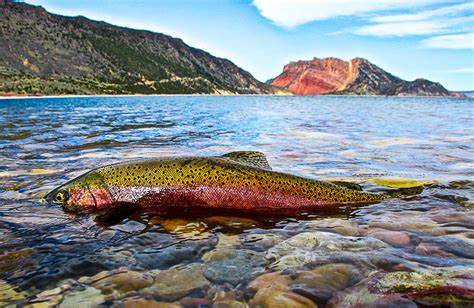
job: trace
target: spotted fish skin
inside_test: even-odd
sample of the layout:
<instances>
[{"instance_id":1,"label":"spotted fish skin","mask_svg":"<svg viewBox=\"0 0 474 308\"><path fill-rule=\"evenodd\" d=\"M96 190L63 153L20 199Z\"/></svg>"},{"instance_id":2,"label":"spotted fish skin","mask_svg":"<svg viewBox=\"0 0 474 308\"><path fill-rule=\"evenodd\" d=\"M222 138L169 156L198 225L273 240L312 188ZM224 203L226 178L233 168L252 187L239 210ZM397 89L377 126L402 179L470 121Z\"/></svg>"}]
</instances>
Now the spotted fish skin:
<instances>
[{"instance_id":1,"label":"spotted fish skin","mask_svg":"<svg viewBox=\"0 0 474 308\"><path fill-rule=\"evenodd\" d=\"M77 209L96 210L106 209L120 203L130 203L144 208L167 207L172 206L251 210L256 209L320 209L340 205L368 204L384 200L386 196L353 190L322 181L315 180L271 170L264 155L258 152L234 152L218 157L192 157L155 159L112 165L96 169L65 185L64 189L69 189L69 199L64 206L71 210ZM77 191L81 191L81 198L77 198ZM83 194L91 196L84 199Z\"/></svg>"}]
</instances>

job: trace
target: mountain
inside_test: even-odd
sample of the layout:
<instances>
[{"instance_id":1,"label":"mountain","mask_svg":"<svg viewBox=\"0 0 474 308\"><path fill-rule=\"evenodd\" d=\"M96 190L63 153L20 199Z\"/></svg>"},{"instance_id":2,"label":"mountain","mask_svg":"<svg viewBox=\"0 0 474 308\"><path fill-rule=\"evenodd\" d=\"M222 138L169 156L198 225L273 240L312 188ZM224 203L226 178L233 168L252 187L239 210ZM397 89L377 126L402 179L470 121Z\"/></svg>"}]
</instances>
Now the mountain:
<instances>
[{"instance_id":1,"label":"mountain","mask_svg":"<svg viewBox=\"0 0 474 308\"><path fill-rule=\"evenodd\" d=\"M335 58L323 58L325 59L314 58L313 60L292 62L286 65L280 75L270 80L269 84L279 87L287 89L294 94L299 95L337 94L352 95L387 95L410 96L449 96L453 94L447 90L440 84L424 79L417 79L413 81L406 81L395 76L387 72L365 59L360 58L356 58L349 61L345 61Z\"/></svg>"},{"instance_id":2,"label":"mountain","mask_svg":"<svg viewBox=\"0 0 474 308\"><path fill-rule=\"evenodd\" d=\"M49 13L41 7L7 0L0 0L0 95L31 94L45 95L64 94L127 94L140 93L144 94L163 93L175 94L210 93L220 94L231 93L249 94L272 93L278 90L267 84L258 81L249 73L243 70L228 60L216 57L202 50L188 46L182 40L158 33L115 26L104 22L94 21L81 16L69 17Z\"/></svg>"}]
</instances>

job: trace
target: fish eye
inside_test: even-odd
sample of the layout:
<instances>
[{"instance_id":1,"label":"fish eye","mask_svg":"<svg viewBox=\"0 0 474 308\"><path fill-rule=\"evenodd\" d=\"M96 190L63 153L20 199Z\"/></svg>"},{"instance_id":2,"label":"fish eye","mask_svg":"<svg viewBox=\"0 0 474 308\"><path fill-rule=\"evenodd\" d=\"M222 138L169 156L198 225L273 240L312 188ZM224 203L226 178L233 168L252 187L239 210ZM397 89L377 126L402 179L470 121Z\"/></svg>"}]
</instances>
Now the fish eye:
<instances>
[{"instance_id":1,"label":"fish eye","mask_svg":"<svg viewBox=\"0 0 474 308\"><path fill-rule=\"evenodd\" d=\"M61 190L57 192L54 198L54 201L58 203L62 203L66 202L69 196L69 193L65 190Z\"/></svg>"}]
</instances>

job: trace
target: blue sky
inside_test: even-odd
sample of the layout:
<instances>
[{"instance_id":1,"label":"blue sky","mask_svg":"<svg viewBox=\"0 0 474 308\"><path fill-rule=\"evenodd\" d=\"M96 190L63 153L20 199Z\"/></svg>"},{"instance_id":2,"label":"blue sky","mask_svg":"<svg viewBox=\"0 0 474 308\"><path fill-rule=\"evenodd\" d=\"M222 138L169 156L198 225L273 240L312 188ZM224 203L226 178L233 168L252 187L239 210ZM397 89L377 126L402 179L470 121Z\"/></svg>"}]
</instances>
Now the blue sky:
<instances>
[{"instance_id":1,"label":"blue sky","mask_svg":"<svg viewBox=\"0 0 474 308\"><path fill-rule=\"evenodd\" d=\"M203 49L216 56L228 58L263 81L278 75L285 64L291 61L325 57L338 57L346 60L356 57L363 57L402 78L409 80L421 77L440 82L451 90L474 90L474 1L470 0L276 0L103 0L27 0L28 3L41 5L52 12L67 15L81 15L118 25L160 32L181 38L189 45Z\"/></svg>"}]
</instances>

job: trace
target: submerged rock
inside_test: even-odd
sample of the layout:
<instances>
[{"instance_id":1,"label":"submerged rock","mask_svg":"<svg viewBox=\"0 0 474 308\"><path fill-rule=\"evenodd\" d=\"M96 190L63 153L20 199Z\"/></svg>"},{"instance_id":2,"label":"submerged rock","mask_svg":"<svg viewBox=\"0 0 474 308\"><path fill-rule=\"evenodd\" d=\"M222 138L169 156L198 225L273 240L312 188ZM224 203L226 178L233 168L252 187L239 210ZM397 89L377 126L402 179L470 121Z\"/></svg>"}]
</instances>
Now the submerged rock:
<instances>
[{"instance_id":1,"label":"submerged rock","mask_svg":"<svg viewBox=\"0 0 474 308\"><path fill-rule=\"evenodd\" d=\"M64 300L61 302L60 307L68 308L85 307L94 307L100 304L105 300L104 296L101 291L95 288L91 287L85 287L85 288L73 291L64 296Z\"/></svg>"},{"instance_id":2,"label":"submerged rock","mask_svg":"<svg viewBox=\"0 0 474 308\"><path fill-rule=\"evenodd\" d=\"M456 285L474 289L474 268L460 267L455 267L451 268L443 268L431 270L424 270L416 272L397 272L387 273L373 285L378 290L382 292L399 293L403 293L426 290L440 287L451 286L456 286Z\"/></svg>"},{"instance_id":3,"label":"submerged rock","mask_svg":"<svg viewBox=\"0 0 474 308\"><path fill-rule=\"evenodd\" d=\"M203 272L204 268L202 264L194 263L189 265L175 267L168 270L156 271L154 283L149 287L142 290L142 294L150 295L160 300L171 301L176 300L185 296L193 291L202 289L209 286L209 281L204 277Z\"/></svg>"},{"instance_id":4,"label":"submerged rock","mask_svg":"<svg viewBox=\"0 0 474 308\"><path fill-rule=\"evenodd\" d=\"M105 271L86 279L81 279L80 281L91 285L96 288L101 290L105 294L112 294L121 295L131 291L139 290L149 286L154 282L153 277L149 274L123 269L111 271Z\"/></svg>"},{"instance_id":5,"label":"submerged rock","mask_svg":"<svg viewBox=\"0 0 474 308\"><path fill-rule=\"evenodd\" d=\"M184 262L191 262L200 260L201 256L205 253L210 250L216 245L217 241L215 238L211 238L203 240L189 240L184 243L175 243L167 247L154 249L147 249L138 253L134 256L137 261L138 265L146 269L166 269Z\"/></svg>"},{"instance_id":6,"label":"submerged rock","mask_svg":"<svg viewBox=\"0 0 474 308\"><path fill-rule=\"evenodd\" d=\"M5 305L13 304L15 302L25 299L27 295L26 293L16 290L15 287L2 280L0 280L0 306L2 307Z\"/></svg>"},{"instance_id":7,"label":"submerged rock","mask_svg":"<svg viewBox=\"0 0 474 308\"><path fill-rule=\"evenodd\" d=\"M354 266L346 264L330 264L318 267L310 271L305 271L298 273L295 279L290 284L290 289L294 292L309 298L318 304L324 304L337 292L353 285L364 278L361 274Z\"/></svg>"},{"instance_id":8,"label":"submerged rock","mask_svg":"<svg viewBox=\"0 0 474 308\"><path fill-rule=\"evenodd\" d=\"M51 307L59 305L64 299L66 292L72 289L73 285L72 283L65 283L60 286L53 289L46 290L38 294L32 299L27 303L33 307Z\"/></svg>"},{"instance_id":9,"label":"submerged rock","mask_svg":"<svg viewBox=\"0 0 474 308\"><path fill-rule=\"evenodd\" d=\"M261 306L266 307L317 307L316 304L307 298L289 290L288 285L291 281L291 277L278 273L268 273L258 277L249 284L249 288L257 292L256 293L250 302L251 307L259 307Z\"/></svg>"},{"instance_id":10,"label":"submerged rock","mask_svg":"<svg viewBox=\"0 0 474 308\"><path fill-rule=\"evenodd\" d=\"M386 243L396 247L401 247L410 244L411 239L410 236L407 232L401 231L396 231L386 230L379 228L374 228L366 231L366 235L377 238L377 239L381 240Z\"/></svg>"},{"instance_id":11,"label":"submerged rock","mask_svg":"<svg viewBox=\"0 0 474 308\"><path fill-rule=\"evenodd\" d=\"M203 222L198 220L193 220L178 218L167 218L153 217L149 222L154 225L158 224L166 231L172 234L179 235L180 238L191 239L202 239L210 237L210 233L206 232L208 230L208 226Z\"/></svg>"},{"instance_id":12,"label":"submerged rock","mask_svg":"<svg viewBox=\"0 0 474 308\"><path fill-rule=\"evenodd\" d=\"M123 304L124 308L177 308L182 307L178 304L165 302L161 302L150 299L147 299L138 297L134 297L132 298L127 298L123 300Z\"/></svg>"},{"instance_id":13,"label":"submerged rock","mask_svg":"<svg viewBox=\"0 0 474 308\"><path fill-rule=\"evenodd\" d=\"M260 273L263 272L263 267L264 263L263 254L255 251L240 249L242 250L235 250L229 254L227 254L218 258L215 255L210 262L206 263L206 268L204 275L210 280L217 283L229 283L233 285L237 285L242 282L246 282Z\"/></svg>"},{"instance_id":14,"label":"submerged rock","mask_svg":"<svg viewBox=\"0 0 474 308\"><path fill-rule=\"evenodd\" d=\"M314 263L322 263L331 259L332 257L339 258L343 255L350 257L356 252L358 259L362 255L376 251L387 247L386 243L374 238L369 238L344 236L337 234L326 232L318 232L307 232L296 235L278 244L269 250L266 255L266 259L273 261L273 265L280 270L290 268L295 268Z\"/></svg>"},{"instance_id":15,"label":"submerged rock","mask_svg":"<svg viewBox=\"0 0 474 308\"><path fill-rule=\"evenodd\" d=\"M313 308L318 306L309 299L293 292L289 291L275 291L271 289L263 289L265 290L260 290L250 302L251 306L256 307L264 307L287 308Z\"/></svg>"},{"instance_id":16,"label":"submerged rock","mask_svg":"<svg viewBox=\"0 0 474 308\"><path fill-rule=\"evenodd\" d=\"M359 306L382 307L390 306L395 307L417 307L417 305L428 306L471 307L474 303L474 269L466 267L447 267L449 268L430 269L426 269L415 272L379 272L372 275L367 279L355 286L340 293L330 301L329 306L334 307Z\"/></svg>"},{"instance_id":17,"label":"submerged rock","mask_svg":"<svg viewBox=\"0 0 474 308\"><path fill-rule=\"evenodd\" d=\"M234 292L230 291L228 292L220 291L215 294L215 295L212 301L212 306L218 308L249 308L248 304L237 299L236 298Z\"/></svg>"},{"instance_id":18,"label":"submerged rock","mask_svg":"<svg viewBox=\"0 0 474 308\"><path fill-rule=\"evenodd\" d=\"M436 181L432 180L418 180L406 178L394 177L390 177L392 178L377 178L371 179L371 182L381 186L393 188L409 188L420 187L436 183Z\"/></svg>"}]
</instances>

